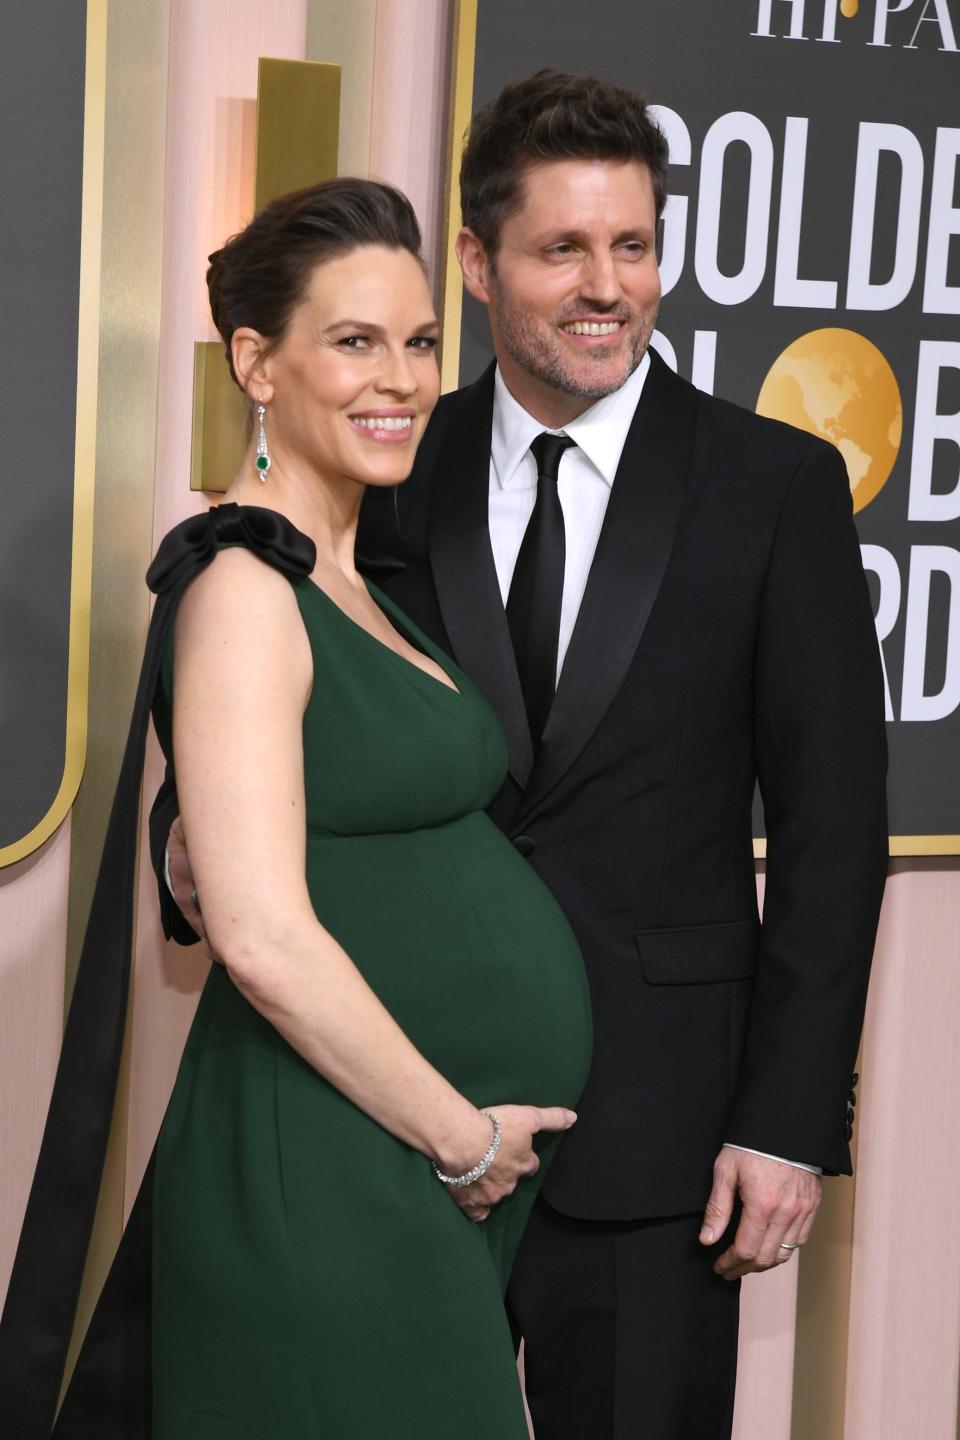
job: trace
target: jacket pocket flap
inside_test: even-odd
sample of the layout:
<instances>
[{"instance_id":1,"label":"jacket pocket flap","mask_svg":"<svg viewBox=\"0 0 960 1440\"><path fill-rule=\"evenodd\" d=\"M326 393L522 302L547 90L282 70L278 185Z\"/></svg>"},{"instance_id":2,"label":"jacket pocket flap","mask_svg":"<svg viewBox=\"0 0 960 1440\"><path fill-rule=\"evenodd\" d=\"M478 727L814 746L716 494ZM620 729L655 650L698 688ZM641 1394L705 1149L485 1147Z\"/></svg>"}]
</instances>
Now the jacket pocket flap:
<instances>
[{"instance_id":1,"label":"jacket pocket flap","mask_svg":"<svg viewBox=\"0 0 960 1440\"><path fill-rule=\"evenodd\" d=\"M635 934L644 978L651 984L669 985L697 984L745 979L755 974L760 927L758 920L750 919L719 924L639 931Z\"/></svg>"}]
</instances>

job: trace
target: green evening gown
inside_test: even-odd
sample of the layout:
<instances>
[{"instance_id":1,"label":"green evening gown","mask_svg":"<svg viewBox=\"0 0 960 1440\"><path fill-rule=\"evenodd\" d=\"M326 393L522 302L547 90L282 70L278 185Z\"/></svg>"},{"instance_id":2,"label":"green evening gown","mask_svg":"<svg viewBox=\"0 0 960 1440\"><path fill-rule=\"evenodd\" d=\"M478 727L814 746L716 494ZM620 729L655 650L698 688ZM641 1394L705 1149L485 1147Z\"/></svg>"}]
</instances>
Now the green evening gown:
<instances>
[{"instance_id":1,"label":"green evening gown","mask_svg":"<svg viewBox=\"0 0 960 1440\"><path fill-rule=\"evenodd\" d=\"M158 1143L154 1197L153 1440L525 1440L527 1433L502 1295L541 1176L527 1180L479 1226L461 1214L421 1153L394 1138L318 1075L240 995L221 966L211 967ZM314 909L424 1056L478 1106L510 1102L577 1105L591 1052L589 1002L581 958L570 928L552 896L484 811L503 781L508 755L498 720L468 678L371 585L371 592L391 621L451 676L457 694L355 625L310 579L292 578L313 655L314 685L303 723L307 822L307 877ZM170 648L155 708L160 741L170 755ZM555 1138L537 1144L546 1168Z\"/></svg>"}]
</instances>

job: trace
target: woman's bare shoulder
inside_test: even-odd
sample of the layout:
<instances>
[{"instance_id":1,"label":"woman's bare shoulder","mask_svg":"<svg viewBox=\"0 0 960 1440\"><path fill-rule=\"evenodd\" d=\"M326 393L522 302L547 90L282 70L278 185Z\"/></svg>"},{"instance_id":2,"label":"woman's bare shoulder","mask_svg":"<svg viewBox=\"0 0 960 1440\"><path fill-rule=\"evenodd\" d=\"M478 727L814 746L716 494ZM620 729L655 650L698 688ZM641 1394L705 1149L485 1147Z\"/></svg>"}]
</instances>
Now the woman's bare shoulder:
<instances>
[{"instance_id":1,"label":"woman's bare shoulder","mask_svg":"<svg viewBox=\"0 0 960 1440\"><path fill-rule=\"evenodd\" d=\"M194 656L214 674L253 663L248 672L262 675L284 673L288 679L301 671L304 684L309 688L312 666L309 642L301 619L294 589L286 575L241 545L221 549L211 563L193 580L179 603L175 629L174 663L179 674Z\"/></svg>"},{"instance_id":2,"label":"woman's bare shoulder","mask_svg":"<svg viewBox=\"0 0 960 1440\"><path fill-rule=\"evenodd\" d=\"M190 584L179 606L180 613L187 614L201 610L223 611L239 619L259 611L291 614L297 611L296 599L292 585L284 573L242 545L224 547Z\"/></svg>"}]
</instances>

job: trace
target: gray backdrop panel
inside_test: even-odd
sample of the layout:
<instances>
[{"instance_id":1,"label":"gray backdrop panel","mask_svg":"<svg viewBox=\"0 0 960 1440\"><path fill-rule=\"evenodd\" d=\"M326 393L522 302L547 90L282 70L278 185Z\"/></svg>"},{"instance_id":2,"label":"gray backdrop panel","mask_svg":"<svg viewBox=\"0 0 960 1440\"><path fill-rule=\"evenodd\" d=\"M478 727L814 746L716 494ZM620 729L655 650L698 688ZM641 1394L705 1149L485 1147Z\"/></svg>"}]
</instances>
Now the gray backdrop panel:
<instances>
[{"instance_id":1,"label":"gray backdrop panel","mask_svg":"<svg viewBox=\"0 0 960 1440\"><path fill-rule=\"evenodd\" d=\"M86 4L18 2L4 16L4 82L0 92L0 189L6 217L0 231L0 309L4 340L0 348L0 432L4 495L0 540L0 847L14 843L43 818L59 789L64 764L73 516Z\"/></svg>"}]
</instances>

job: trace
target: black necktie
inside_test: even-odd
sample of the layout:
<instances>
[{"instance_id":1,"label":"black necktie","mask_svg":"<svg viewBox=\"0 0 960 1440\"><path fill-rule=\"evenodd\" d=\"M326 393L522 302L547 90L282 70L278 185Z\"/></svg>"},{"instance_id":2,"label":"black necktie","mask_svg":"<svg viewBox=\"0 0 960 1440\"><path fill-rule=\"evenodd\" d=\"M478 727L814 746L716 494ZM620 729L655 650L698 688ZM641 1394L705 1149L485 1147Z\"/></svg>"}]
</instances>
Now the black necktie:
<instances>
[{"instance_id":1,"label":"black necktie","mask_svg":"<svg viewBox=\"0 0 960 1440\"><path fill-rule=\"evenodd\" d=\"M536 503L522 541L509 592L506 611L534 746L539 743L555 693L565 556L565 529L557 482L560 459L565 450L576 443L569 438L542 432L529 447L539 468Z\"/></svg>"}]
</instances>

